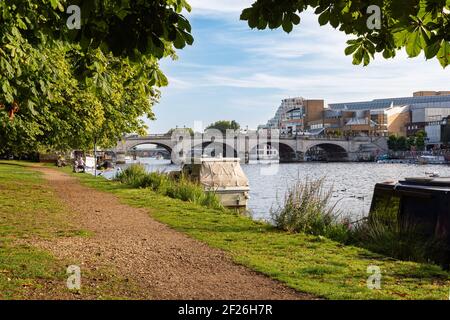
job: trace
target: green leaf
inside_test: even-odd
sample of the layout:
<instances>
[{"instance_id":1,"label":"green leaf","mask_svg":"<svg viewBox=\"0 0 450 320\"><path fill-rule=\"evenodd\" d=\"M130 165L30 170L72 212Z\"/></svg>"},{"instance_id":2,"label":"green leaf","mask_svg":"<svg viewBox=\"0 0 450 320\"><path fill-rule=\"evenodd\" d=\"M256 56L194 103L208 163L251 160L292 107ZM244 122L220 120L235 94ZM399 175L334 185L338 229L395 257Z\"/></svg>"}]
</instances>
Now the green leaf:
<instances>
[{"instance_id":1,"label":"green leaf","mask_svg":"<svg viewBox=\"0 0 450 320\"><path fill-rule=\"evenodd\" d=\"M365 66L369 65L371 58L371 57L368 51L364 51L363 60L364 64L363 62L364 66Z\"/></svg>"},{"instance_id":2,"label":"green leaf","mask_svg":"<svg viewBox=\"0 0 450 320\"><path fill-rule=\"evenodd\" d=\"M450 42L444 41L442 41L440 49L437 55L440 63L442 66L442 67L446 68L450 63Z\"/></svg>"},{"instance_id":3,"label":"green leaf","mask_svg":"<svg viewBox=\"0 0 450 320\"><path fill-rule=\"evenodd\" d=\"M337 28L339 25L339 21L337 16L333 14L330 14L330 23L333 28Z\"/></svg>"},{"instance_id":4,"label":"green leaf","mask_svg":"<svg viewBox=\"0 0 450 320\"><path fill-rule=\"evenodd\" d=\"M345 55L350 55L354 53L360 46L359 44L355 44L348 46L345 50Z\"/></svg>"},{"instance_id":5,"label":"green leaf","mask_svg":"<svg viewBox=\"0 0 450 320\"><path fill-rule=\"evenodd\" d=\"M288 33L292 32L293 28L293 25L291 21L287 18L286 17L283 21L282 26L283 30L287 33Z\"/></svg>"},{"instance_id":6,"label":"green leaf","mask_svg":"<svg viewBox=\"0 0 450 320\"><path fill-rule=\"evenodd\" d=\"M301 20L300 16L296 15L298 14L293 13L292 15L291 13L291 20L294 25L296 25L300 24Z\"/></svg>"},{"instance_id":7,"label":"green leaf","mask_svg":"<svg viewBox=\"0 0 450 320\"><path fill-rule=\"evenodd\" d=\"M387 59L391 58L395 56L395 52L394 50L386 49L385 49L382 54L385 59Z\"/></svg>"},{"instance_id":8,"label":"green leaf","mask_svg":"<svg viewBox=\"0 0 450 320\"><path fill-rule=\"evenodd\" d=\"M436 41L437 42L432 43L424 48L425 55L426 59L431 59L435 57L438 53L441 47L440 42Z\"/></svg>"},{"instance_id":9,"label":"green leaf","mask_svg":"<svg viewBox=\"0 0 450 320\"><path fill-rule=\"evenodd\" d=\"M402 0L376 1L372 4L365 1L343 0L336 1L326 0L256 0L251 7L245 9L242 13L242 19L248 19L251 27L259 26L259 30L267 28L266 21L271 29L282 26L284 30L290 32L292 27L284 17L288 16L291 23L295 25L299 22L297 17L309 8L313 9L321 26L328 24L344 33L355 35L358 39L363 38L370 40L363 44L364 49L368 54L355 57L354 62L359 63L370 61L374 58L376 53L381 53L385 59L395 57L396 51L405 48L410 57L417 57L424 50L427 58L436 57L436 44L444 40L448 41L450 14L442 12L443 5L450 6L450 0ZM382 30L368 30L366 8L371 4L382 7ZM344 51L347 55L357 52L357 47L353 47L353 43L347 43L349 47Z\"/></svg>"},{"instance_id":10,"label":"green leaf","mask_svg":"<svg viewBox=\"0 0 450 320\"><path fill-rule=\"evenodd\" d=\"M364 55L364 51L362 47L361 47L354 53L353 58L353 64L356 65L360 65L362 62Z\"/></svg>"},{"instance_id":11,"label":"green leaf","mask_svg":"<svg viewBox=\"0 0 450 320\"><path fill-rule=\"evenodd\" d=\"M294 27L294 26L291 21L285 20L283 22L283 30L288 33L291 33Z\"/></svg>"},{"instance_id":12,"label":"green leaf","mask_svg":"<svg viewBox=\"0 0 450 320\"><path fill-rule=\"evenodd\" d=\"M57 7L60 5L59 0L50 0L51 5L53 9L59 8Z\"/></svg>"},{"instance_id":13,"label":"green leaf","mask_svg":"<svg viewBox=\"0 0 450 320\"><path fill-rule=\"evenodd\" d=\"M240 16L241 21L242 20L247 21L249 20L251 15L252 15L252 11L253 12L251 8L247 8L243 10Z\"/></svg>"},{"instance_id":14,"label":"green leaf","mask_svg":"<svg viewBox=\"0 0 450 320\"><path fill-rule=\"evenodd\" d=\"M327 10L325 11L320 15L318 20L320 25L322 26L328 23L330 19L330 12L331 11Z\"/></svg>"},{"instance_id":15,"label":"green leaf","mask_svg":"<svg viewBox=\"0 0 450 320\"><path fill-rule=\"evenodd\" d=\"M420 31L413 31L408 37L408 39L406 43L406 51L410 58L411 57L416 57L421 53L422 49L422 42L421 35Z\"/></svg>"},{"instance_id":16,"label":"green leaf","mask_svg":"<svg viewBox=\"0 0 450 320\"><path fill-rule=\"evenodd\" d=\"M20 17L17 19L18 27L23 30L27 30L27 26L21 18Z\"/></svg>"}]
</instances>

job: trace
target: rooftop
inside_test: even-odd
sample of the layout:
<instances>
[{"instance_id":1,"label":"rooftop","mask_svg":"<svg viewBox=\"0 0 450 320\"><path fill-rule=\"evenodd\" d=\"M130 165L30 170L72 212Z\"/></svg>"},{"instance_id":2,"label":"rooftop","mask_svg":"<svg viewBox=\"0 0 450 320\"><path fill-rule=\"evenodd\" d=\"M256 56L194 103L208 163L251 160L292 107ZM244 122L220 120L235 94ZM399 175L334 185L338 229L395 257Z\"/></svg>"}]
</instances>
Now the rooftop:
<instances>
[{"instance_id":1,"label":"rooftop","mask_svg":"<svg viewBox=\"0 0 450 320\"><path fill-rule=\"evenodd\" d=\"M439 96L426 96L406 97L396 98L376 99L371 101L357 102L341 103L329 104L329 108L336 110L356 110L379 109L385 109L393 106L414 105L418 104L437 103L447 103L450 108L450 95L441 95Z\"/></svg>"}]
</instances>

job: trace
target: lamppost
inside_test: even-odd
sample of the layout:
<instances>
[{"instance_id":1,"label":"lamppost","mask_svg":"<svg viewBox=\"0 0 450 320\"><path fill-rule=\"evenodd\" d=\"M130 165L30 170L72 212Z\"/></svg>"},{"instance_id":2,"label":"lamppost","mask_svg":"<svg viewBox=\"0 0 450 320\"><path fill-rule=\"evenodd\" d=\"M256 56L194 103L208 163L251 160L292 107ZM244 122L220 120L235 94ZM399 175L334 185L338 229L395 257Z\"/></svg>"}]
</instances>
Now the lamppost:
<instances>
[{"instance_id":1,"label":"lamppost","mask_svg":"<svg viewBox=\"0 0 450 320\"><path fill-rule=\"evenodd\" d=\"M95 136L94 141L94 175L96 179L97 176L97 139Z\"/></svg>"}]
</instances>

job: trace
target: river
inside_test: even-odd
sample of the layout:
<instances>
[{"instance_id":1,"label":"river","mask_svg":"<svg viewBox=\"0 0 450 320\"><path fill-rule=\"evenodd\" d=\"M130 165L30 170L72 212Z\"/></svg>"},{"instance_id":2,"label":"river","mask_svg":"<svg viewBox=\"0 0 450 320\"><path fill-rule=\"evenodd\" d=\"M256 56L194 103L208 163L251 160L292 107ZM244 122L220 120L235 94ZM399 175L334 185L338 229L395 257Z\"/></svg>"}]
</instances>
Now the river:
<instances>
[{"instance_id":1,"label":"river","mask_svg":"<svg viewBox=\"0 0 450 320\"><path fill-rule=\"evenodd\" d=\"M348 216L355 220L368 215L370 207L375 183L391 180L397 181L406 177L423 177L430 173L437 173L441 176L450 177L450 166L440 165L428 165L424 166L418 165L394 164L358 163L303 163L299 164L278 164L278 174L272 175L261 174L262 167L258 165L247 165L243 167L249 179L251 187L249 208L256 219L266 219L270 217L270 208L276 208L285 195L287 189L298 180L325 178L325 189L332 188L333 192L332 204L337 203L336 208L343 216Z\"/></svg>"},{"instance_id":2,"label":"river","mask_svg":"<svg viewBox=\"0 0 450 320\"><path fill-rule=\"evenodd\" d=\"M423 177L430 173L437 173L442 177L450 177L450 166L442 165L418 165L396 164L356 163L298 163L294 164L250 165L241 165L247 175L250 183L250 192L249 209L254 219L269 220L271 208L277 208L284 196L288 188L298 180L325 178L325 189L332 188L333 192L332 204L337 203L336 208L343 216L348 216L352 219L356 220L368 214L372 198L375 183L391 180L397 181L406 177ZM167 171L179 169L167 162L149 159L140 159L140 162L146 165L148 171Z\"/></svg>"}]
</instances>

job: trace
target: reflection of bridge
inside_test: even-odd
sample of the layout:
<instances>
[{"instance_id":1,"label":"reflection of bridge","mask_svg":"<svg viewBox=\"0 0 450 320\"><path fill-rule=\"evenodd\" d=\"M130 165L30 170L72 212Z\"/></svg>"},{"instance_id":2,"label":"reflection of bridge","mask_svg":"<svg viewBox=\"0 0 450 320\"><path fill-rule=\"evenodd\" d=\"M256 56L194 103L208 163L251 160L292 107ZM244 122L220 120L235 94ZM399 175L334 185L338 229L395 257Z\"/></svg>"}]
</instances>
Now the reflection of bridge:
<instances>
[{"instance_id":1,"label":"reflection of bridge","mask_svg":"<svg viewBox=\"0 0 450 320\"><path fill-rule=\"evenodd\" d=\"M333 161L355 161L387 150L386 138L378 137L333 138L316 136L279 137L263 135L239 133L225 139L219 134L197 134L194 138L187 134L135 136L125 138L119 143L115 150L118 155L123 155L140 145L152 144L165 149L181 158L190 155L194 152L211 155L221 155L229 157L238 157L247 162L251 155L257 156L257 150L265 145L278 150L281 162L288 162L303 161L307 158L317 160L316 156L320 155L320 160Z\"/></svg>"}]
</instances>

